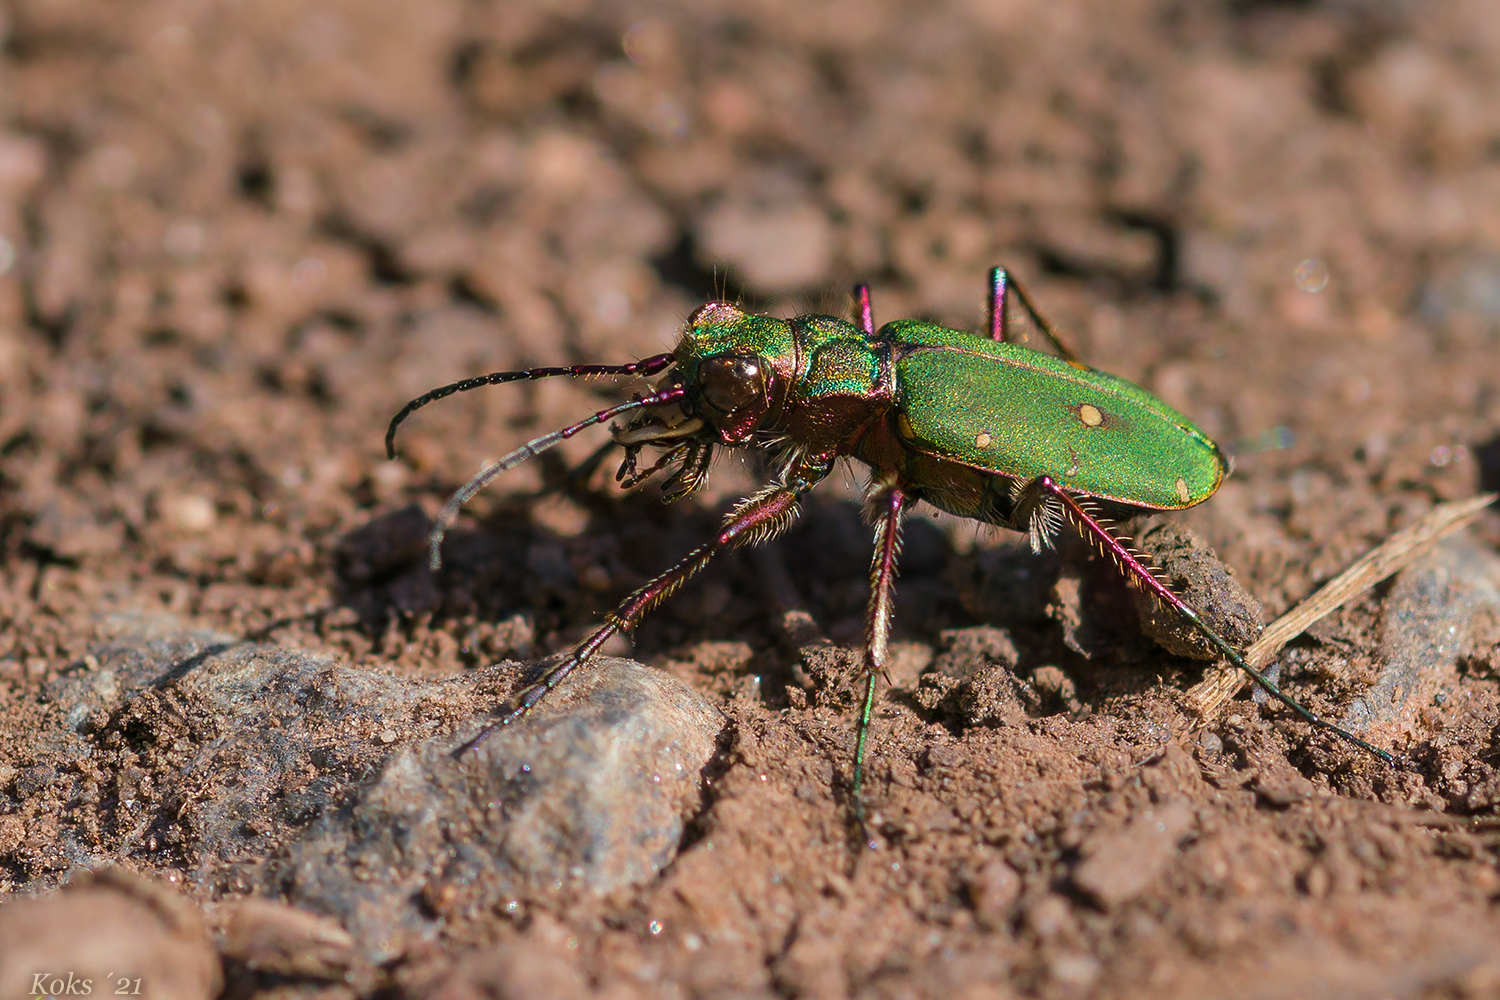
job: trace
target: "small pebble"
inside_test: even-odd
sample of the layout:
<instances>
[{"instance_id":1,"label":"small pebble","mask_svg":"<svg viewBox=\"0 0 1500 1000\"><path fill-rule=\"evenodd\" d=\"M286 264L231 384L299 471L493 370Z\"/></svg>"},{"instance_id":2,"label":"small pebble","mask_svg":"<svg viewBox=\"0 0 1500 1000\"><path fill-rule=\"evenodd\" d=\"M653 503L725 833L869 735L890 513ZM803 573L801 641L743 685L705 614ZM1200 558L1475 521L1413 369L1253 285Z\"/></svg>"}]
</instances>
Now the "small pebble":
<instances>
[{"instance_id":1,"label":"small pebble","mask_svg":"<svg viewBox=\"0 0 1500 1000\"><path fill-rule=\"evenodd\" d=\"M1084 840L1080 848L1081 861L1074 869L1071 876L1074 886L1103 907L1115 906L1134 898L1147 888L1176 856L1178 843L1190 830L1194 821L1194 811L1185 801L1166 802L1135 817L1121 829L1094 831Z\"/></svg>"},{"instance_id":2,"label":"small pebble","mask_svg":"<svg viewBox=\"0 0 1500 1000\"><path fill-rule=\"evenodd\" d=\"M1002 860L992 860L964 881L969 900L981 925L993 929L999 927L1006 919L1022 888L1022 880L1012 867Z\"/></svg>"},{"instance_id":3,"label":"small pebble","mask_svg":"<svg viewBox=\"0 0 1500 1000\"><path fill-rule=\"evenodd\" d=\"M159 507L163 520L175 530L185 533L202 533L214 526L217 516L214 504L209 498L196 494L166 494L159 499Z\"/></svg>"},{"instance_id":4,"label":"small pebble","mask_svg":"<svg viewBox=\"0 0 1500 1000\"><path fill-rule=\"evenodd\" d=\"M222 952L225 957L253 971L308 978L340 979L356 962L354 939L333 920L266 899L251 898L235 903L225 926Z\"/></svg>"},{"instance_id":5,"label":"small pebble","mask_svg":"<svg viewBox=\"0 0 1500 1000\"><path fill-rule=\"evenodd\" d=\"M1049 893L1029 905L1026 911L1026 923L1040 938L1047 939L1057 936L1073 924L1072 908L1067 899L1059 895Z\"/></svg>"}]
</instances>

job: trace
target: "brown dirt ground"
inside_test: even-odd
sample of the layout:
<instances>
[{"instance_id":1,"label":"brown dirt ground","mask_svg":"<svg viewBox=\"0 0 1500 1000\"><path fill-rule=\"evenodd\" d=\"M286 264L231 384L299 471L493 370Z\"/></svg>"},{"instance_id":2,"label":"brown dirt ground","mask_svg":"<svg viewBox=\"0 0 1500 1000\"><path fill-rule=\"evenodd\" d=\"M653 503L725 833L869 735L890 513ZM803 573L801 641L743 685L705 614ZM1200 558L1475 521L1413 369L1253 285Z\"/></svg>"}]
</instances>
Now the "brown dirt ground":
<instances>
[{"instance_id":1,"label":"brown dirt ground","mask_svg":"<svg viewBox=\"0 0 1500 1000\"><path fill-rule=\"evenodd\" d=\"M1174 0L660 3L345 0L230 2L10 0L0 11L0 892L55 883L40 815L110 806L108 773L90 803L49 800L33 723L43 686L127 614L175 613L185 625L261 637L401 675L436 677L570 643L617 597L697 541L757 471L723 459L707 493L676 507L592 486L534 498L567 468L561 457L520 470L474 504L436 581L407 547L360 566L349 533L415 503L429 513L485 459L598 408L630 387L557 381L460 396L413 418L395 464L381 457L383 425L406 398L462 375L525 365L632 360L667 348L687 311L719 290L773 312L841 311L852 279L872 281L878 320L915 315L977 327L986 266L1008 263L1086 358L1155 390L1236 453L1236 473L1213 501L1184 515L1274 616L1430 505L1500 484L1500 24L1486 0L1178 3ZM852 852L845 830L853 682L848 656L800 656L780 626L782 610L804 610L834 643L858 644L868 556L852 470L765 557L734 552L639 630L633 655L685 678L724 707L732 734L681 856L656 879L603 900L543 896L453 925L439 945L342 991L427 996L484 966L452 964L479 945L546 968L487 996L590 992L612 997L1391 996L1500 996L1498 632L1479 629L1416 730L1392 738L1415 766L1397 773L1247 700L1203 743L1174 743L1179 696L1200 668L1132 643L1079 639L1124 606L1078 550L1040 563L964 523L914 519L897 614L898 661L876 721L871 783L876 849ZM1336 713L1376 675L1381 589L1300 641L1288 685L1316 708ZM994 661L1018 672L966 701L950 678ZM138 849L124 863L172 882L176 858ZM1500 545L1500 517L1490 511L1465 537L1472 547ZM184 887L205 905L234 891L215 882Z\"/></svg>"}]
</instances>

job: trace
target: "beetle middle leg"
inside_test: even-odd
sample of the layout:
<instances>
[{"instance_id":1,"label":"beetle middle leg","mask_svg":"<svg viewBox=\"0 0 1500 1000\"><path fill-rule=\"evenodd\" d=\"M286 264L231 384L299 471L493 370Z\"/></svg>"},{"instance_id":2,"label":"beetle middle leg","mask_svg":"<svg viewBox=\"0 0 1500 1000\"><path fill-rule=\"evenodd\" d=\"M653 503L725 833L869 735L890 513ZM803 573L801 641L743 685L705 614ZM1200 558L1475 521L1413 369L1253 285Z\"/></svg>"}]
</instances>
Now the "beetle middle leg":
<instances>
[{"instance_id":1,"label":"beetle middle leg","mask_svg":"<svg viewBox=\"0 0 1500 1000\"><path fill-rule=\"evenodd\" d=\"M898 485L883 488L872 498L869 508L875 512L876 524L874 553L871 568L871 586L866 619L865 689L858 727L852 785L852 795L856 822L862 826L864 818L862 793L863 763L874 704L878 676L885 674L899 553L901 544L901 520L910 499Z\"/></svg>"},{"instance_id":2,"label":"beetle middle leg","mask_svg":"<svg viewBox=\"0 0 1500 1000\"><path fill-rule=\"evenodd\" d=\"M986 330L991 340L1002 342L1011 341L1007 309L1009 294L1013 291L1026 310L1033 323L1043 334L1062 358L1077 368L1088 370L1093 369L1067 346L1055 329L1039 312L1021 284L1011 276L1008 270L1002 266L996 266L989 271L989 284L990 292L987 305Z\"/></svg>"}]
</instances>

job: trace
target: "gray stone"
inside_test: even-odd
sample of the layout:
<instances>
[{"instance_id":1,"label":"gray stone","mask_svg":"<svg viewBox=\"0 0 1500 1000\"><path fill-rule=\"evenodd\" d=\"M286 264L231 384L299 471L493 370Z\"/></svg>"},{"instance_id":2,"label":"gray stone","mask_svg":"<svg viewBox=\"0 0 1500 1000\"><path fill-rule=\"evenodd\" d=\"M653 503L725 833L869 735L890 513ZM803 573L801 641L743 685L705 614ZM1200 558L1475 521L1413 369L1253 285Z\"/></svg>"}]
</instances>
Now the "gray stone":
<instances>
[{"instance_id":1,"label":"gray stone","mask_svg":"<svg viewBox=\"0 0 1500 1000\"><path fill-rule=\"evenodd\" d=\"M1500 617L1500 558L1461 533L1440 543L1433 551L1400 573L1385 603L1380 629L1379 658L1382 664L1375 684L1349 708L1340 725L1362 734L1381 727L1407 733L1418 729L1420 713L1454 680L1458 659L1472 649L1478 616Z\"/></svg>"},{"instance_id":2,"label":"gray stone","mask_svg":"<svg viewBox=\"0 0 1500 1000\"><path fill-rule=\"evenodd\" d=\"M524 720L456 760L452 751L538 669L509 663L436 681L406 680L302 652L205 633L179 633L100 646L48 689L57 730L47 737L70 758L90 758L117 776L115 824L103 834L63 827L58 850L66 865L92 867L129 857L158 864L171 855L196 883L284 895L301 908L338 919L368 958L381 962L435 931L453 910L490 907L560 889L601 893L649 878L674 857L686 822L700 807L700 772L714 754L723 716L700 695L670 676L626 660L602 659L571 679Z\"/></svg>"},{"instance_id":3,"label":"gray stone","mask_svg":"<svg viewBox=\"0 0 1500 1000\"><path fill-rule=\"evenodd\" d=\"M712 755L723 717L699 695L671 677L624 660L605 659L512 730L496 734L471 753L455 760L452 737L422 741L396 753L350 812L330 817L293 850L282 884L294 903L338 916L381 962L437 929L434 915L497 905L558 889L602 893L650 878L674 857L686 822L699 808L701 771Z\"/></svg>"}]
</instances>

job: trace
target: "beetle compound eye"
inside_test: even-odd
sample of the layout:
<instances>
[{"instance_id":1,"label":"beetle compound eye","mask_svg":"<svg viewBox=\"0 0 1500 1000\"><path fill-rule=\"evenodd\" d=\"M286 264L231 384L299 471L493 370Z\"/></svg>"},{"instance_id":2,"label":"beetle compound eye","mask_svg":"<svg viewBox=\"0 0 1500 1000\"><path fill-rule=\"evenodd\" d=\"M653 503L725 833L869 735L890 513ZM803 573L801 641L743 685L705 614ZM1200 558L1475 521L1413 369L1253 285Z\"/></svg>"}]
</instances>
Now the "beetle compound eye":
<instances>
[{"instance_id":1,"label":"beetle compound eye","mask_svg":"<svg viewBox=\"0 0 1500 1000\"><path fill-rule=\"evenodd\" d=\"M730 414L764 398L764 370L760 359L743 357L719 357L705 360L700 369L700 382L702 398L709 406L723 414Z\"/></svg>"}]
</instances>

